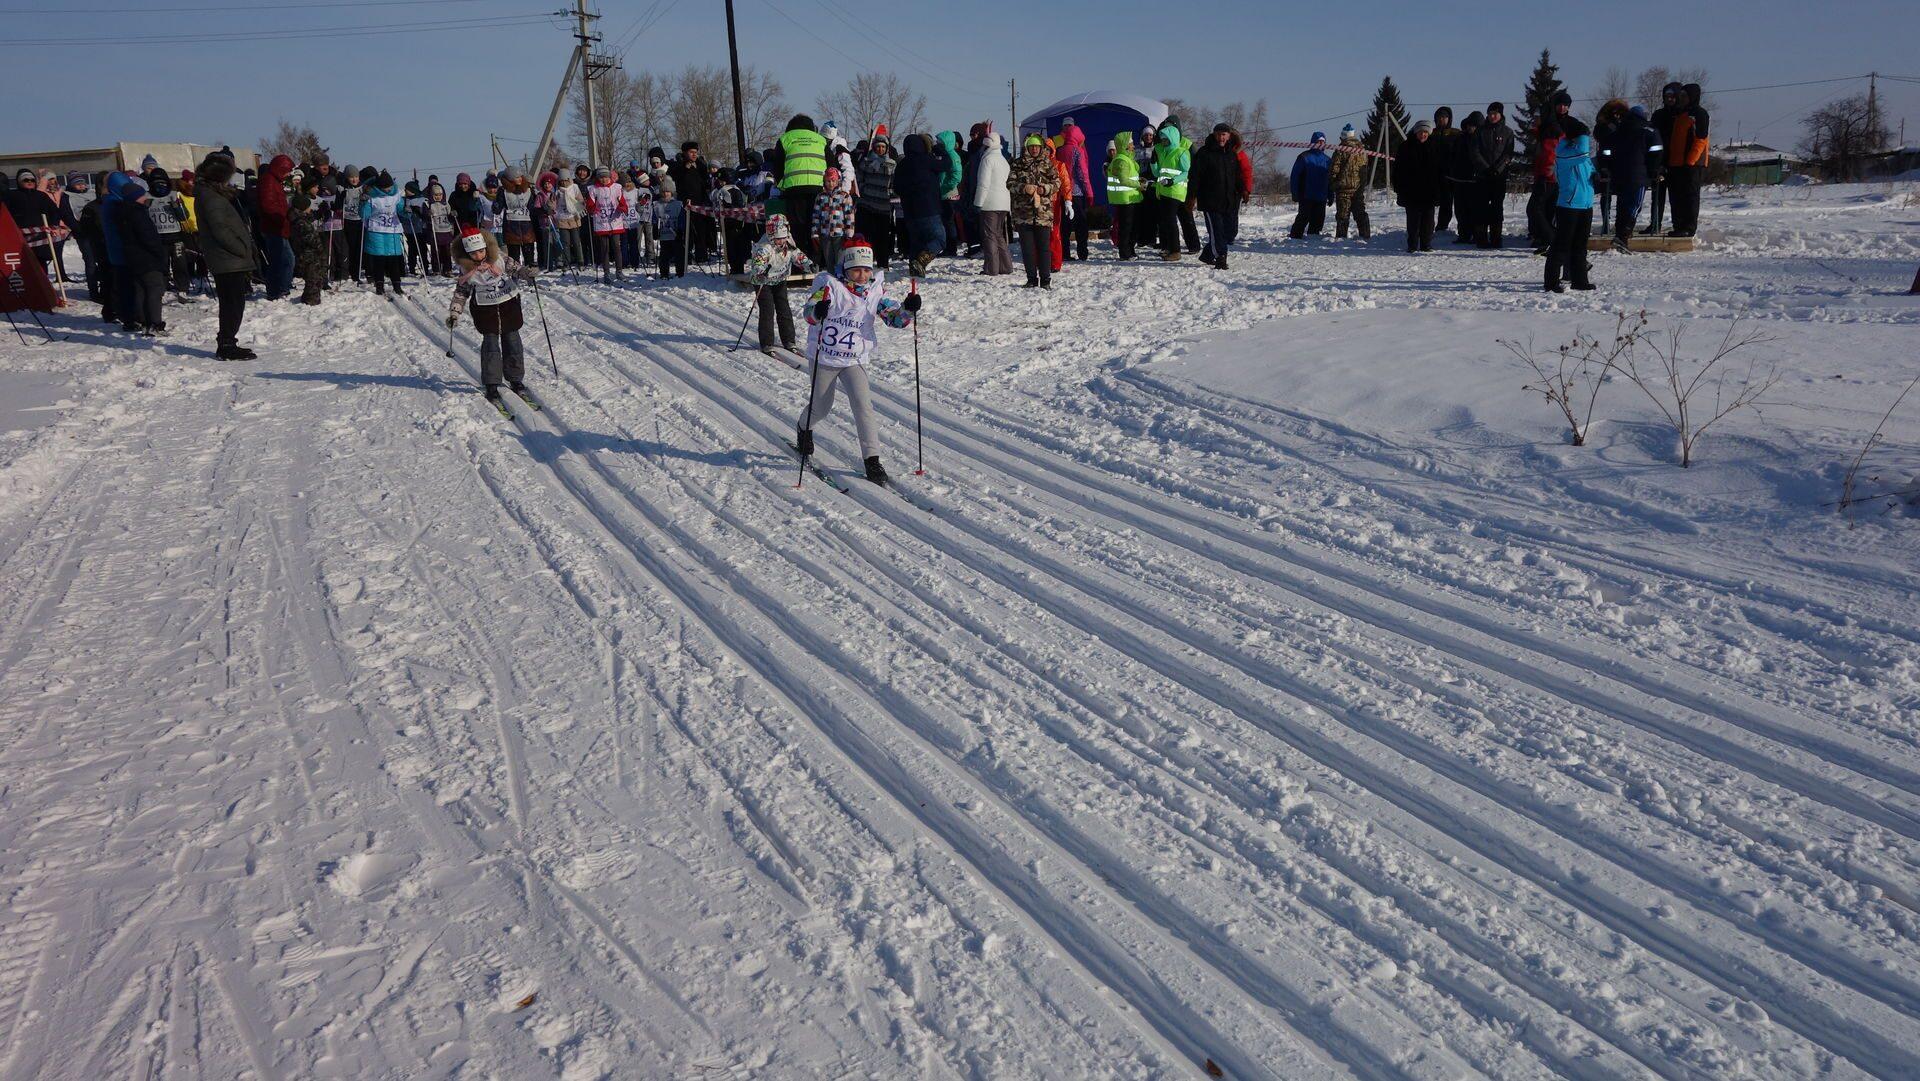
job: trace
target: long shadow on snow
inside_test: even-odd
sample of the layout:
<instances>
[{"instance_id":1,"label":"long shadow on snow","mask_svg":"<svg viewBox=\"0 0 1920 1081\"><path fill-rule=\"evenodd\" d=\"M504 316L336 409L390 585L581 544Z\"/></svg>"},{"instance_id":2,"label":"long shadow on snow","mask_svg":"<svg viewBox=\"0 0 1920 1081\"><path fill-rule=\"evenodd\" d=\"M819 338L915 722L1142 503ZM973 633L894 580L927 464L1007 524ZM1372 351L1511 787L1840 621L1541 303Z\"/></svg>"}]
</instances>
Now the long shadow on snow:
<instances>
[{"instance_id":1,"label":"long shadow on snow","mask_svg":"<svg viewBox=\"0 0 1920 1081\"><path fill-rule=\"evenodd\" d=\"M535 429L520 437L534 459L548 464L569 453L583 455L601 452L636 454L651 457L671 458L713 466L743 470L756 466L785 464L788 460L787 456L738 448L724 451L697 452L659 441L616 437L600 433L574 430L563 436Z\"/></svg>"},{"instance_id":2,"label":"long shadow on snow","mask_svg":"<svg viewBox=\"0 0 1920 1081\"><path fill-rule=\"evenodd\" d=\"M436 393L479 393L479 388L466 383L448 382L437 377L430 377L367 373L335 372L257 372L257 378L302 382L328 382L345 389L368 386L386 386L429 390Z\"/></svg>"}]
</instances>

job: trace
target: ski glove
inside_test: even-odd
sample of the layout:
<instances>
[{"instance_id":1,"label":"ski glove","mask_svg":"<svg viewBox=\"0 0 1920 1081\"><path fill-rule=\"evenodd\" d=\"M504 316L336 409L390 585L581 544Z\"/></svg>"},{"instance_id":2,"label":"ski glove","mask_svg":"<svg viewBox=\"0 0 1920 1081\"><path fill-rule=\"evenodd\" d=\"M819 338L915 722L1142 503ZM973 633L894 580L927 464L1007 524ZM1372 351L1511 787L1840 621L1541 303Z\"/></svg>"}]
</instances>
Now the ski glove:
<instances>
[{"instance_id":1,"label":"ski glove","mask_svg":"<svg viewBox=\"0 0 1920 1081\"><path fill-rule=\"evenodd\" d=\"M1063 213L1065 220L1070 221L1074 219L1074 208L1070 199L1063 201Z\"/></svg>"},{"instance_id":2,"label":"ski glove","mask_svg":"<svg viewBox=\"0 0 1920 1081\"><path fill-rule=\"evenodd\" d=\"M902 303L903 309L910 313L917 313L920 309L922 305L922 298L916 291L908 295Z\"/></svg>"},{"instance_id":3,"label":"ski glove","mask_svg":"<svg viewBox=\"0 0 1920 1081\"><path fill-rule=\"evenodd\" d=\"M823 299L814 304L814 314L816 321L825 321L830 311L830 301L827 299Z\"/></svg>"},{"instance_id":4,"label":"ski glove","mask_svg":"<svg viewBox=\"0 0 1920 1081\"><path fill-rule=\"evenodd\" d=\"M446 325L451 329L457 326L457 317L450 314L446 321Z\"/></svg>"}]
</instances>

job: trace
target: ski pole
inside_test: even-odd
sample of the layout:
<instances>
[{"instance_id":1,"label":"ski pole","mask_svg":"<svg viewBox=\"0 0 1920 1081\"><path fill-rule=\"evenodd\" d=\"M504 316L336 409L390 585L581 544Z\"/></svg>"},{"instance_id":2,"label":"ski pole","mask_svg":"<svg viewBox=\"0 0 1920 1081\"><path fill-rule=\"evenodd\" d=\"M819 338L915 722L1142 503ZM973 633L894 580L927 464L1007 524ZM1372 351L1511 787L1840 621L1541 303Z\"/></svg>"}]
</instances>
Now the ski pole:
<instances>
[{"instance_id":1,"label":"ski pole","mask_svg":"<svg viewBox=\"0 0 1920 1081\"><path fill-rule=\"evenodd\" d=\"M755 288L753 303L738 335L735 345L728 350L729 353L735 351L743 345L745 332L758 308L758 304L762 291L767 287L763 285Z\"/></svg>"},{"instance_id":2,"label":"ski pole","mask_svg":"<svg viewBox=\"0 0 1920 1081\"><path fill-rule=\"evenodd\" d=\"M825 334L822 332L814 350L809 381L805 424L803 430L810 434L813 401L815 396L820 351L824 343ZM797 491L803 487L809 458L808 454L802 453L799 475L794 487Z\"/></svg>"},{"instance_id":3,"label":"ski pole","mask_svg":"<svg viewBox=\"0 0 1920 1081\"><path fill-rule=\"evenodd\" d=\"M536 309L542 323L543 332L550 355L550 359L556 380L558 376L557 361L551 341L550 330L544 315L544 310L536 274L532 282L532 287L536 302Z\"/></svg>"},{"instance_id":4,"label":"ski pole","mask_svg":"<svg viewBox=\"0 0 1920 1081\"><path fill-rule=\"evenodd\" d=\"M59 254L59 250L53 239L53 232L49 218L43 212L42 217L42 237L46 244L51 257L48 261L56 268L54 277L59 293L59 308L68 306L65 288L64 269Z\"/></svg>"},{"instance_id":5,"label":"ski pole","mask_svg":"<svg viewBox=\"0 0 1920 1081\"><path fill-rule=\"evenodd\" d=\"M455 355L454 351L455 331L455 320L450 318L448 326L448 344L445 356L452 359Z\"/></svg>"},{"instance_id":6,"label":"ski pole","mask_svg":"<svg viewBox=\"0 0 1920 1081\"><path fill-rule=\"evenodd\" d=\"M916 449L918 461L915 476L924 475L924 451L922 433L921 389L919 354L919 319L917 312L913 314L912 329L913 335L916 425ZM917 278L910 278L910 295L917 294Z\"/></svg>"}]
</instances>

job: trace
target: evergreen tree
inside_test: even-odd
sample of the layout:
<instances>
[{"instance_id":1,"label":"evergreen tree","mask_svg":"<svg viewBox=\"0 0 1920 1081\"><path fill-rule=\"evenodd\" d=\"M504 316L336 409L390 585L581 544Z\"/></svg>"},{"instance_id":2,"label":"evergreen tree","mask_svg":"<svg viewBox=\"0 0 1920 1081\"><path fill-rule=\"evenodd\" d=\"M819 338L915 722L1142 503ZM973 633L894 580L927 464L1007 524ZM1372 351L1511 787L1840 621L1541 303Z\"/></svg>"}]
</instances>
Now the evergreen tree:
<instances>
[{"instance_id":1,"label":"evergreen tree","mask_svg":"<svg viewBox=\"0 0 1920 1081\"><path fill-rule=\"evenodd\" d=\"M1535 120L1552 117L1555 113L1549 102L1554 95L1564 90L1564 84L1557 76L1558 66L1551 62L1549 50L1544 49L1524 91L1524 104L1517 116L1521 133L1529 148L1535 147L1537 141L1532 133Z\"/></svg>"},{"instance_id":2,"label":"evergreen tree","mask_svg":"<svg viewBox=\"0 0 1920 1081\"><path fill-rule=\"evenodd\" d=\"M1406 135L1411 129L1412 121L1403 104L1399 90L1388 75L1375 93L1371 110L1361 137L1364 145L1371 150L1381 150L1381 133L1384 128L1386 135L1385 153L1396 154ZM1384 187L1386 183L1386 171L1377 157L1369 161L1369 185L1375 187ZM1388 124L1387 117L1393 118L1394 124Z\"/></svg>"}]
</instances>

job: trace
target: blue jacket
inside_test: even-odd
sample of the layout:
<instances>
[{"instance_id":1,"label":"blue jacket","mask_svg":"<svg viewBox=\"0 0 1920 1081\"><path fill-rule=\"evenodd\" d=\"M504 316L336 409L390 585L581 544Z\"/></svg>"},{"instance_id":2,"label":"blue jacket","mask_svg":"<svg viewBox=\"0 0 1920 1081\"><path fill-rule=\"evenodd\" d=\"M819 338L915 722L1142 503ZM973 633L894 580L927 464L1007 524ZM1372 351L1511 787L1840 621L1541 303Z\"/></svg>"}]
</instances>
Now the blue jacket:
<instances>
[{"instance_id":1,"label":"blue jacket","mask_svg":"<svg viewBox=\"0 0 1920 1081\"><path fill-rule=\"evenodd\" d=\"M1592 141L1590 135L1582 134L1572 138L1561 138L1556 147L1555 173L1558 186L1557 207L1578 210L1591 210L1595 200L1593 180L1594 170L1591 151Z\"/></svg>"},{"instance_id":2,"label":"blue jacket","mask_svg":"<svg viewBox=\"0 0 1920 1081\"><path fill-rule=\"evenodd\" d=\"M1330 196L1329 178L1331 158L1326 150L1307 150L1297 157L1290 174L1290 190L1295 203L1326 202Z\"/></svg>"},{"instance_id":3,"label":"blue jacket","mask_svg":"<svg viewBox=\"0 0 1920 1081\"><path fill-rule=\"evenodd\" d=\"M139 188L131 176L121 170L109 174L98 215L109 263L115 266L123 266L125 262L123 239L119 226L118 208Z\"/></svg>"}]
</instances>

